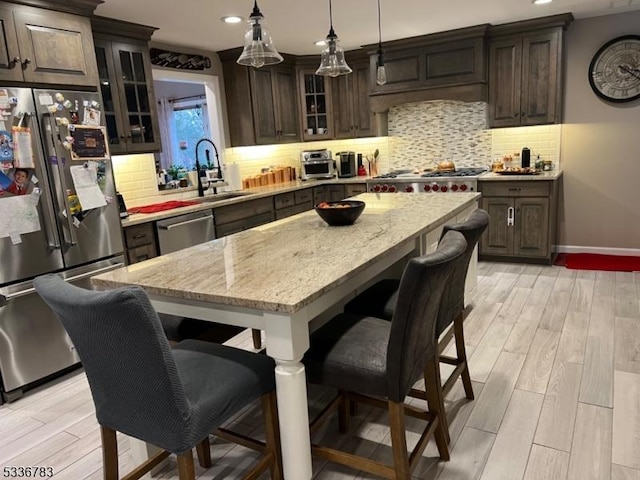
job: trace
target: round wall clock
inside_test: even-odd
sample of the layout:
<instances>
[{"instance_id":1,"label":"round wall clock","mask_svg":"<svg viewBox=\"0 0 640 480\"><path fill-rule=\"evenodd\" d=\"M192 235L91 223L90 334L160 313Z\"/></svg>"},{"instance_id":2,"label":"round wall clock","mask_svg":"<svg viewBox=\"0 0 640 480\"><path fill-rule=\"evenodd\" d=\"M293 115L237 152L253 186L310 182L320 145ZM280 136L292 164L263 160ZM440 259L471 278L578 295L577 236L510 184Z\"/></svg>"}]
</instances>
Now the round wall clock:
<instances>
[{"instance_id":1,"label":"round wall clock","mask_svg":"<svg viewBox=\"0 0 640 480\"><path fill-rule=\"evenodd\" d=\"M628 102L640 98L640 35L626 35L614 39L606 43L596 52L589 66L589 81L592 88L599 97L612 102Z\"/></svg>"}]
</instances>

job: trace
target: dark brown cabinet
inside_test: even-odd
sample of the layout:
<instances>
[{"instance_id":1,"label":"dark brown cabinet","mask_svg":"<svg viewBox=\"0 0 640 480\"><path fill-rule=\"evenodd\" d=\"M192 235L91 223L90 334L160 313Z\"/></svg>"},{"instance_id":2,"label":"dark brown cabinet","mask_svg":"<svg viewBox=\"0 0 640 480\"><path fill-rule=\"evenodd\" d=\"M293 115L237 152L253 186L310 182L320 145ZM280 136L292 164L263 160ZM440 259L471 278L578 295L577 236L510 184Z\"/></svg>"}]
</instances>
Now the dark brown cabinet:
<instances>
[{"instance_id":1,"label":"dark brown cabinet","mask_svg":"<svg viewBox=\"0 0 640 480\"><path fill-rule=\"evenodd\" d=\"M297 95L297 84L295 70L292 68L275 66L264 69L250 69L250 75L251 79L253 116L256 144L286 143L300 141L297 112L298 108L296 101Z\"/></svg>"},{"instance_id":2,"label":"dark brown cabinet","mask_svg":"<svg viewBox=\"0 0 640 480\"><path fill-rule=\"evenodd\" d=\"M154 28L122 22L128 29L118 28L119 22L109 19L94 17L92 21L95 34L94 38L99 80L110 147L112 154L159 152L161 146L148 43ZM106 31L133 31L137 37L117 37L104 32Z\"/></svg>"},{"instance_id":3,"label":"dark brown cabinet","mask_svg":"<svg viewBox=\"0 0 640 480\"><path fill-rule=\"evenodd\" d=\"M88 18L82 16L19 5L0 3L0 81L22 81L31 83L50 84L69 86L96 87L98 78L94 53L90 22Z\"/></svg>"},{"instance_id":4,"label":"dark brown cabinet","mask_svg":"<svg viewBox=\"0 0 640 480\"><path fill-rule=\"evenodd\" d=\"M324 185L313 187L313 197L314 205L324 201L339 201L345 199L345 189L343 185L331 184Z\"/></svg>"},{"instance_id":5,"label":"dark brown cabinet","mask_svg":"<svg viewBox=\"0 0 640 480\"><path fill-rule=\"evenodd\" d=\"M489 121L491 127L504 127L548 124L561 122L563 62L563 48L564 32L573 19L571 14L558 15L493 27L490 32L491 38L489 49Z\"/></svg>"},{"instance_id":6,"label":"dark brown cabinet","mask_svg":"<svg viewBox=\"0 0 640 480\"><path fill-rule=\"evenodd\" d=\"M334 138L352 138L374 136L374 129L373 114L370 108L369 95L370 70L368 60L350 63L353 72L348 75L339 76L332 80L331 95L333 110Z\"/></svg>"},{"instance_id":7,"label":"dark brown cabinet","mask_svg":"<svg viewBox=\"0 0 640 480\"><path fill-rule=\"evenodd\" d=\"M276 195L274 197L275 216L277 220L307 211L313 208L313 191L310 187L305 189Z\"/></svg>"},{"instance_id":8,"label":"dark brown cabinet","mask_svg":"<svg viewBox=\"0 0 640 480\"><path fill-rule=\"evenodd\" d=\"M512 260L516 258L546 261L552 261L552 247L556 230L556 212L557 182L551 181L517 181L511 182L479 182L478 187L482 194L481 207L487 211L490 217L490 223L480 242L480 256L490 260L496 257L505 257Z\"/></svg>"},{"instance_id":9,"label":"dark brown cabinet","mask_svg":"<svg viewBox=\"0 0 640 480\"><path fill-rule=\"evenodd\" d=\"M127 263L131 264L143 261L158 256L158 251L153 224L153 222L143 224L125 228L124 231L126 249Z\"/></svg>"},{"instance_id":10,"label":"dark brown cabinet","mask_svg":"<svg viewBox=\"0 0 640 480\"><path fill-rule=\"evenodd\" d=\"M366 183L361 183L357 184L344 184L344 198L347 198L367 192L367 188Z\"/></svg>"},{"instance_id":11,"label":"dark brown cabinet","mask_svg":"<svg viewBox=\"0 0 640 480\"><path fill-rule=\"evenodd\" d=\"M220 207L213 210L216 235L216 238L227 236L250 228L268 223L274 220L274 205L272 196L263 198L244 201L240 203Z\"/></svg>"},{"instance_id":12,"label":"dark brown cabinet","mask_svg":"<svg viewBox=\"0 0 640 480\"><path fill-rule=\"evenodd\" d=\"M239 65L235 62L242 49L232 49L219 53L223 69L231 146L241 146L297 142L301 140L298 112L298 82L294 64L290 56L280 65L262 67L258 69Z\"/></svg>"}]
</instances>

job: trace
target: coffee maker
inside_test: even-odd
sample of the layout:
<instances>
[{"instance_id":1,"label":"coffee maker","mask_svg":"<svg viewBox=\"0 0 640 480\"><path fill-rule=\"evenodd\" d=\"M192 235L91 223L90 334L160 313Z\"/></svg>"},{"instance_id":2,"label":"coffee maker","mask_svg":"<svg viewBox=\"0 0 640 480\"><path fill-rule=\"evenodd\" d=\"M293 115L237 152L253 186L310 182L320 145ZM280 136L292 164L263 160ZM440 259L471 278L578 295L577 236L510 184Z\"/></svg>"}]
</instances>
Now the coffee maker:
<instances>
[{"instance_id":1,"label":"coffee maker","mask_svg":"<svg viewBox=\"0 0 640 480\"><path fill-rule=\"evenodd\" d=\"M351 151L337 152L336 154L339 158L337 163L338 167L338 177L341 178L355 177L357 175L356 164L356 156L355 152Z\"/></svg>"}]
</instances>

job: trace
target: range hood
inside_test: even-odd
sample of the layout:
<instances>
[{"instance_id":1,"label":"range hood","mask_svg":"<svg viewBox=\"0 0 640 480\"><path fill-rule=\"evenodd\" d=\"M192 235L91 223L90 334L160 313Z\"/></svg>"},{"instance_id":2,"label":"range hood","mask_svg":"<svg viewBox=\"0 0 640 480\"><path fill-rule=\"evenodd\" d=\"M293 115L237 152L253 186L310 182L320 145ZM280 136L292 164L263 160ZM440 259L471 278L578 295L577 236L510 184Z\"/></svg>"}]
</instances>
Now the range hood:
<instances>
[{"instance_id":1,"label":"range hood","mask_svg":"<svg viewBox=\"0 0 640 480\"><path fill-rule=\"evenodd\" d=\"M487 101L487 37L490 25L486 24L472 27L394 41L383 44L387 81L386 85L377 85L372 75L371 81L370 102L372 111L377 114L387 112L390 107L410 103L438 100L453 100L469 102ZM370 53L370 72L376 72L375 44L363 47Z\"/></svg>"}]
</instances>

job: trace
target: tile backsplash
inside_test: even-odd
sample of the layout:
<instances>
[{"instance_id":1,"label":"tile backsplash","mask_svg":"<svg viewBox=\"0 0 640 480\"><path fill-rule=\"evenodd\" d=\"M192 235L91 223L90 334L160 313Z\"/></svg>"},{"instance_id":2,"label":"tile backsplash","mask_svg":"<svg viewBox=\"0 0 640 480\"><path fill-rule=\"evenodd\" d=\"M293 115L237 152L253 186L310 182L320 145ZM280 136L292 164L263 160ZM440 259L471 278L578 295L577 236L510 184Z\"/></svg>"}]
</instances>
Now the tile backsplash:
<instances>
[{"instance_id":1,"label":"tile backsplash","mask_svg":"<svg viewBox=\"0 0 640 480\"><path fill-rule=\"evenodd\" d=\"M551 160L559 168L562 125L551 125L513 128L489 129L487 121L487 104L482 102L435 101L409 104L393 107L389 110L389 136L359 139L333 140L275 145L225 148L220 154L224 164L239 163L242 178L260 173L262 168L273 166L292 166L299 172L300 151L304 150L326 148L334 153L350 150L367 155L379 149L378 172L384 173L397 167L422 168L433 166L439 159L452 159L458 167L488 167L493 159L521 151L524 146L530 148L533 161L539 154L543 160ZM156 186L155 159L153 154L113 156L114 173L118 190L122 193L128 206L137 206L170 200L196 197L196 192L192 189L160 194Z\"/></svg>"},{"instance_id":2,"label":"tile backsplash","mask_svg":"<svg viewBox=\"0 0 640 480\"><path fill-rule=\"evenodd\" d=\"M439 160L450 159L458 166L477 167L488 165L491 159L491 132L487 128L487 104L483 102L433 101L399 105L389 110L389 135L394 138L392 168L408 167L413 168L433 167Z\"/></svg>"}]
</instances>

